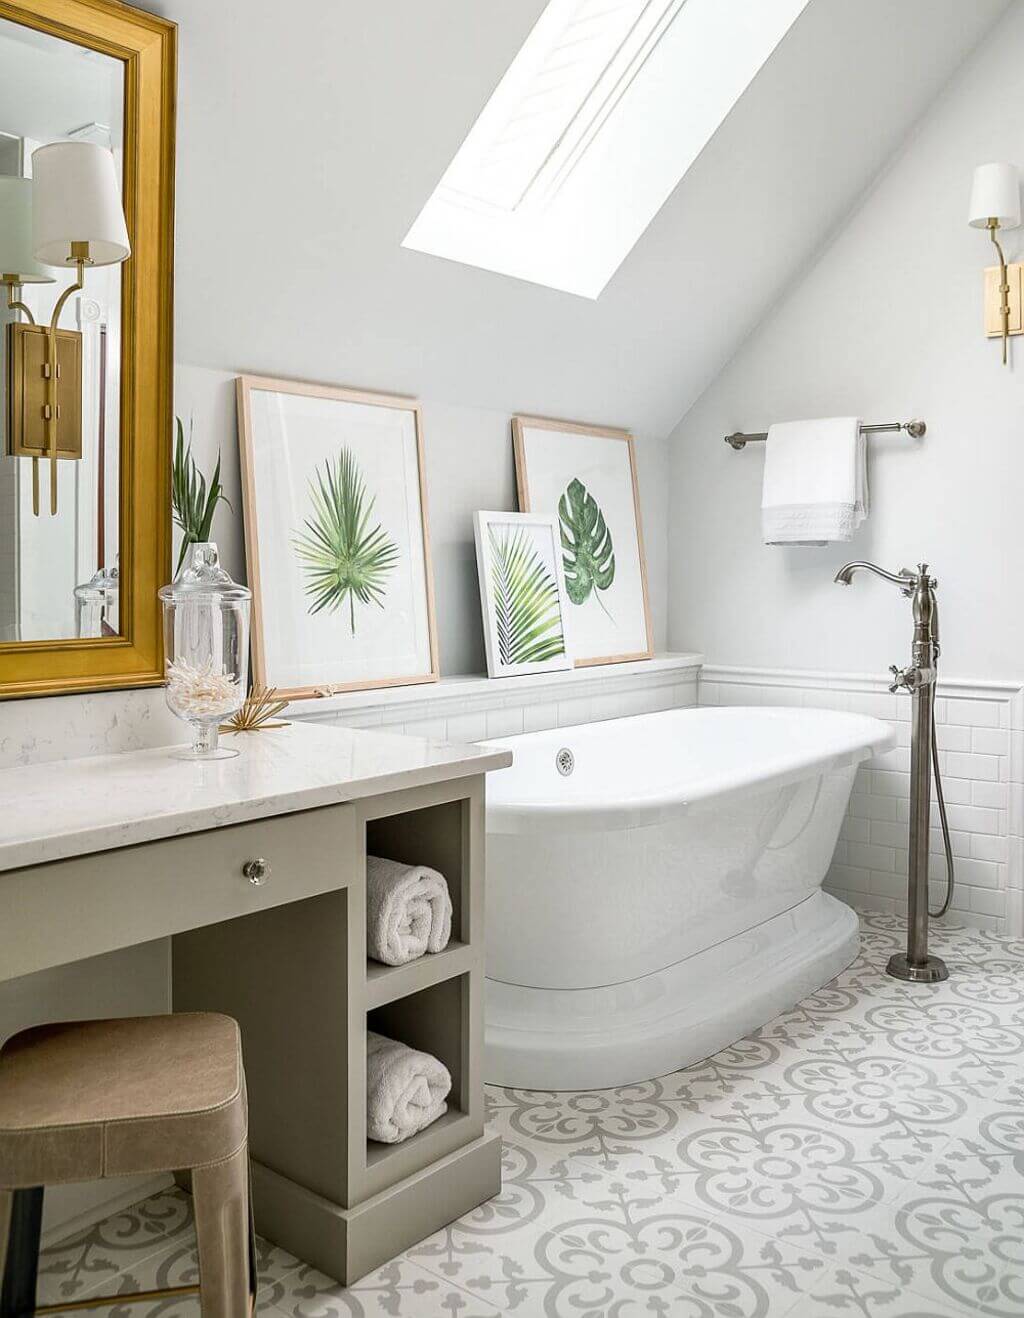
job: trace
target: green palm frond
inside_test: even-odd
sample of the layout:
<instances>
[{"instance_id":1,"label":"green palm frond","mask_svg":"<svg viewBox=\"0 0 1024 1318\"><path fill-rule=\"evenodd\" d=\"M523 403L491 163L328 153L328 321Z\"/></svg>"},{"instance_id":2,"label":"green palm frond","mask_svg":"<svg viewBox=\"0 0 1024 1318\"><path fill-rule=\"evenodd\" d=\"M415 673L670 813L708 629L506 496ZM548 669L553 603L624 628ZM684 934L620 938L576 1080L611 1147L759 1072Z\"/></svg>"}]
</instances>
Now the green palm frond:
<instances>
[{"instance_id":1,"label":"green palm frond","mask_svg":"<svg viewBox=\"0 0 1024 1318\"><path fill-rule=\"evenodd\" d=\"M523 528L503 529L499 534L493 526L488 528L491 557L491 580L494 596L499 655L502 664L539 663L565 653L558 589L554 578L530 544Z\"/></svg>"},{"instance_id":2,"label":"green palm frond","mask_svg":"<svg viewBox=\"0 0 1024 1318\"><path fill-rule=\"evenodd\" d=\"M399 552L379 523L369 525L376 499L368 498L365 483L351 451L344 446L333 463L327 459L309 486L312 515L304 521L305 531L297 533L292 540L306 575L305 591L313 602L309 613L334 612L348 600L351 634L355 634L355 602L383 607L388 575L399 560Z\"/></svg>"},{"instance_id":3,"label":"green palm frond","mask_svg":"<svg viewBox=\"0 0 1024 1318\"><path fill-rule=\"evenodd\" d=\"M186 446L183 422L176 416L176 438L172 470L172 506L174 523L182 530L183 538L176 571L180 569L191 543L206 543L210 538L214 513L219 502L223 501L231 508L220 482L221 459L219 454L209 486L192 456L191 425L189 440Z\"/></svg>"}]
</instances>

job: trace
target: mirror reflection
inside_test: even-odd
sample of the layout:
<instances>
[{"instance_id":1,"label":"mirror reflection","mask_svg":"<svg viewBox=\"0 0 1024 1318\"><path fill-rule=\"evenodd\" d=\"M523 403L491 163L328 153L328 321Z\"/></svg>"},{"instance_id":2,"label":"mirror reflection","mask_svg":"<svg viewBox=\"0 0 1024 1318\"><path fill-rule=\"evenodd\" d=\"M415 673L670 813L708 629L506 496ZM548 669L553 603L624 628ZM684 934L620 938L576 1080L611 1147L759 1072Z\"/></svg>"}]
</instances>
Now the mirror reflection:
<instances>
[{"instance_id":1,"label":"mirror reflection","mask_svg":"<svg viewBox=\"0 0 1024 1318\"><path fill-rule=\"evenodd\" d=\"M117 59L0 19L0 312L4 361L0 376L0 643L119 635L118 574L120 492L121 262L130 254L121 201L123 142L123 64Z\"/></svg>"}]
</instances>

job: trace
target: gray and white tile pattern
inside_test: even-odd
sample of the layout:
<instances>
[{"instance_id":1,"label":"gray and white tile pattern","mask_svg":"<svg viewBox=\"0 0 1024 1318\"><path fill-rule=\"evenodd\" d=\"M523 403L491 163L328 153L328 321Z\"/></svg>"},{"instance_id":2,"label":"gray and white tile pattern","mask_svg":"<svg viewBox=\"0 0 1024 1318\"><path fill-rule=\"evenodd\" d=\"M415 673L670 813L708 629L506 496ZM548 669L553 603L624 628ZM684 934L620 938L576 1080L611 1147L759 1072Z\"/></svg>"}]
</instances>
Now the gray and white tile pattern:
<instances>
[{"instance_id":1,"label":"gray and white tile pattern","mask_svg":"<svg viewBox=\"0 0 1024 1318\"><path fill-rule=\"evenodd\" d=\"M660 1079L614 1090L559 1094L493 1088L489 1093L490 1118L506 1141L504 1193L346 1290L272 1245L262 1246L260 1313L286 1318L483 1318L503 1313L529 1318L817 1318L832 1313L844 1318L1017 1318L1024 1313L1024 942L970 929L936 930L935 946L950 962L951 979L938 986L907 986L884 976L884 961L902 939L902 921L890 914L866 914L859 960L818 993L712 1059ZM171 1191L45 1252L40 1301L149 1287L195 1276L196 1262L185 1197ZM198 1304L165 1301L162 1305L97 1309L105 1318L198 1314Z\"/></svg>"}]
</instances>

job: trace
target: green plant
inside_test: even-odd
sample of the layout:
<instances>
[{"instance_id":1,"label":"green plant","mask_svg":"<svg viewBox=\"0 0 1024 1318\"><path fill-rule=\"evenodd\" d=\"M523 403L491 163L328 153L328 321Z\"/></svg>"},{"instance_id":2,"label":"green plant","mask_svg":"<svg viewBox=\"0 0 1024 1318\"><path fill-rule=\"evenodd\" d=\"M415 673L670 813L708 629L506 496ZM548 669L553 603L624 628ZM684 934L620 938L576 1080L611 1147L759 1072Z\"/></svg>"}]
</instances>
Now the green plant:
<instances>
[{"instance_id":1,"label":"green plant","mask_svg":"<svg viewBox=\"0 0 1024 1318\"><path fill-rule=\"evenodd\" d=\"M612 538L599 505L579 479L574 477L560 498L558 508L567 594L574 605L582 605L592 593L604 611L608 612L600 598L599 592L607 590L614 580L615 562Z\"/></svg>"},{"instance_id":2,"label":"green plant","mask_svg":"<svg viewBox=\"0 0 1024 1318\"><path fill-rule=\"evenodd\" d=\"M172 506L174 523L181 529L183 536L176 572L182 567L189 545L209 541L215 508L221 500L231 508L220 482L221 459L219 453L213 475L208 486L192 455L191 424L189 441L186 447L182 420L176 416L176 438L172 471Z\"/></svg>"},{"instance_id":3,"label":"green plant","mask_svg":"<svg viewBox=\"0 0 1024 1318\"><path fill-rule=\"evenodd\" d=\"M334 463L327 459L309 486L313 515L305 520L306 531L296 535L293 542L307 577L305 591L314 601L310 614L326 609L332 613L348 600L351 633L355 635L355 602L383 607L387 577L399 560L399 551L379 524L369 527L375 499L368 498L365 483L350 449L343 447Z\"/></svg>"},{"instance_id":4,"label":"green plant","mask_svg":"<svg viewBox=\"0 0 1024 1318\"><path fill-rule=\"evenodd\" d=\"M492 525L488 530L491 555L491 580L494 596L495 617L500 661L504 665L542 662L565 652L558 591L556 581L531 545L522 527L503 529L499 534Z\"/></svg>"}]
</instances>

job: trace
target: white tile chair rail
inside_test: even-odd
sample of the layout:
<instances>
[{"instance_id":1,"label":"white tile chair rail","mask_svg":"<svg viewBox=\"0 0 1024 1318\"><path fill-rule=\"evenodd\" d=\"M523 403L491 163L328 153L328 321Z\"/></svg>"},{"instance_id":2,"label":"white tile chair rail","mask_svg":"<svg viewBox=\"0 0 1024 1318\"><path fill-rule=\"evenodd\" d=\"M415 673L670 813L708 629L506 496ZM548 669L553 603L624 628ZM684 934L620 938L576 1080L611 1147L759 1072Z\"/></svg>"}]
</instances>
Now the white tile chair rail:
<instances>
[{"instance_id":1,"label":"white tile chair rail","mask_svg":"<svg viewBox=\"0 0 1024 1318\"><path fill-rule=\"evenodd\" d=\"M863 914L862 953L853 965L818 993L705 1062L664 1077L621 1089L572 1093L490 1090L490 1120L506 1143L503 1193L346 1290L271 1244L261 1244L259 1312L273 1318L356 1318L383 1313L405 1318L577 1317L615 1313L616 1318L818 1318L830 1312L869 1318L1019 1318L1024 1300L1024 941L960 925L935 929L936 947L950 964L950 981L933 986L907 985L884 976L885 960L905 937L899 917L871 911ZM195 1277L196 1259L187 1196L169 1190L44 1251L39 1302L179 1283ZM132 1310L146 1318L170 1312L156 1304ZM197 1318L199 1310L177 1305L174 1318ZM100 1318L120 1318L124 1310L111 1307Z\"/></svg>"}]
</instances>

